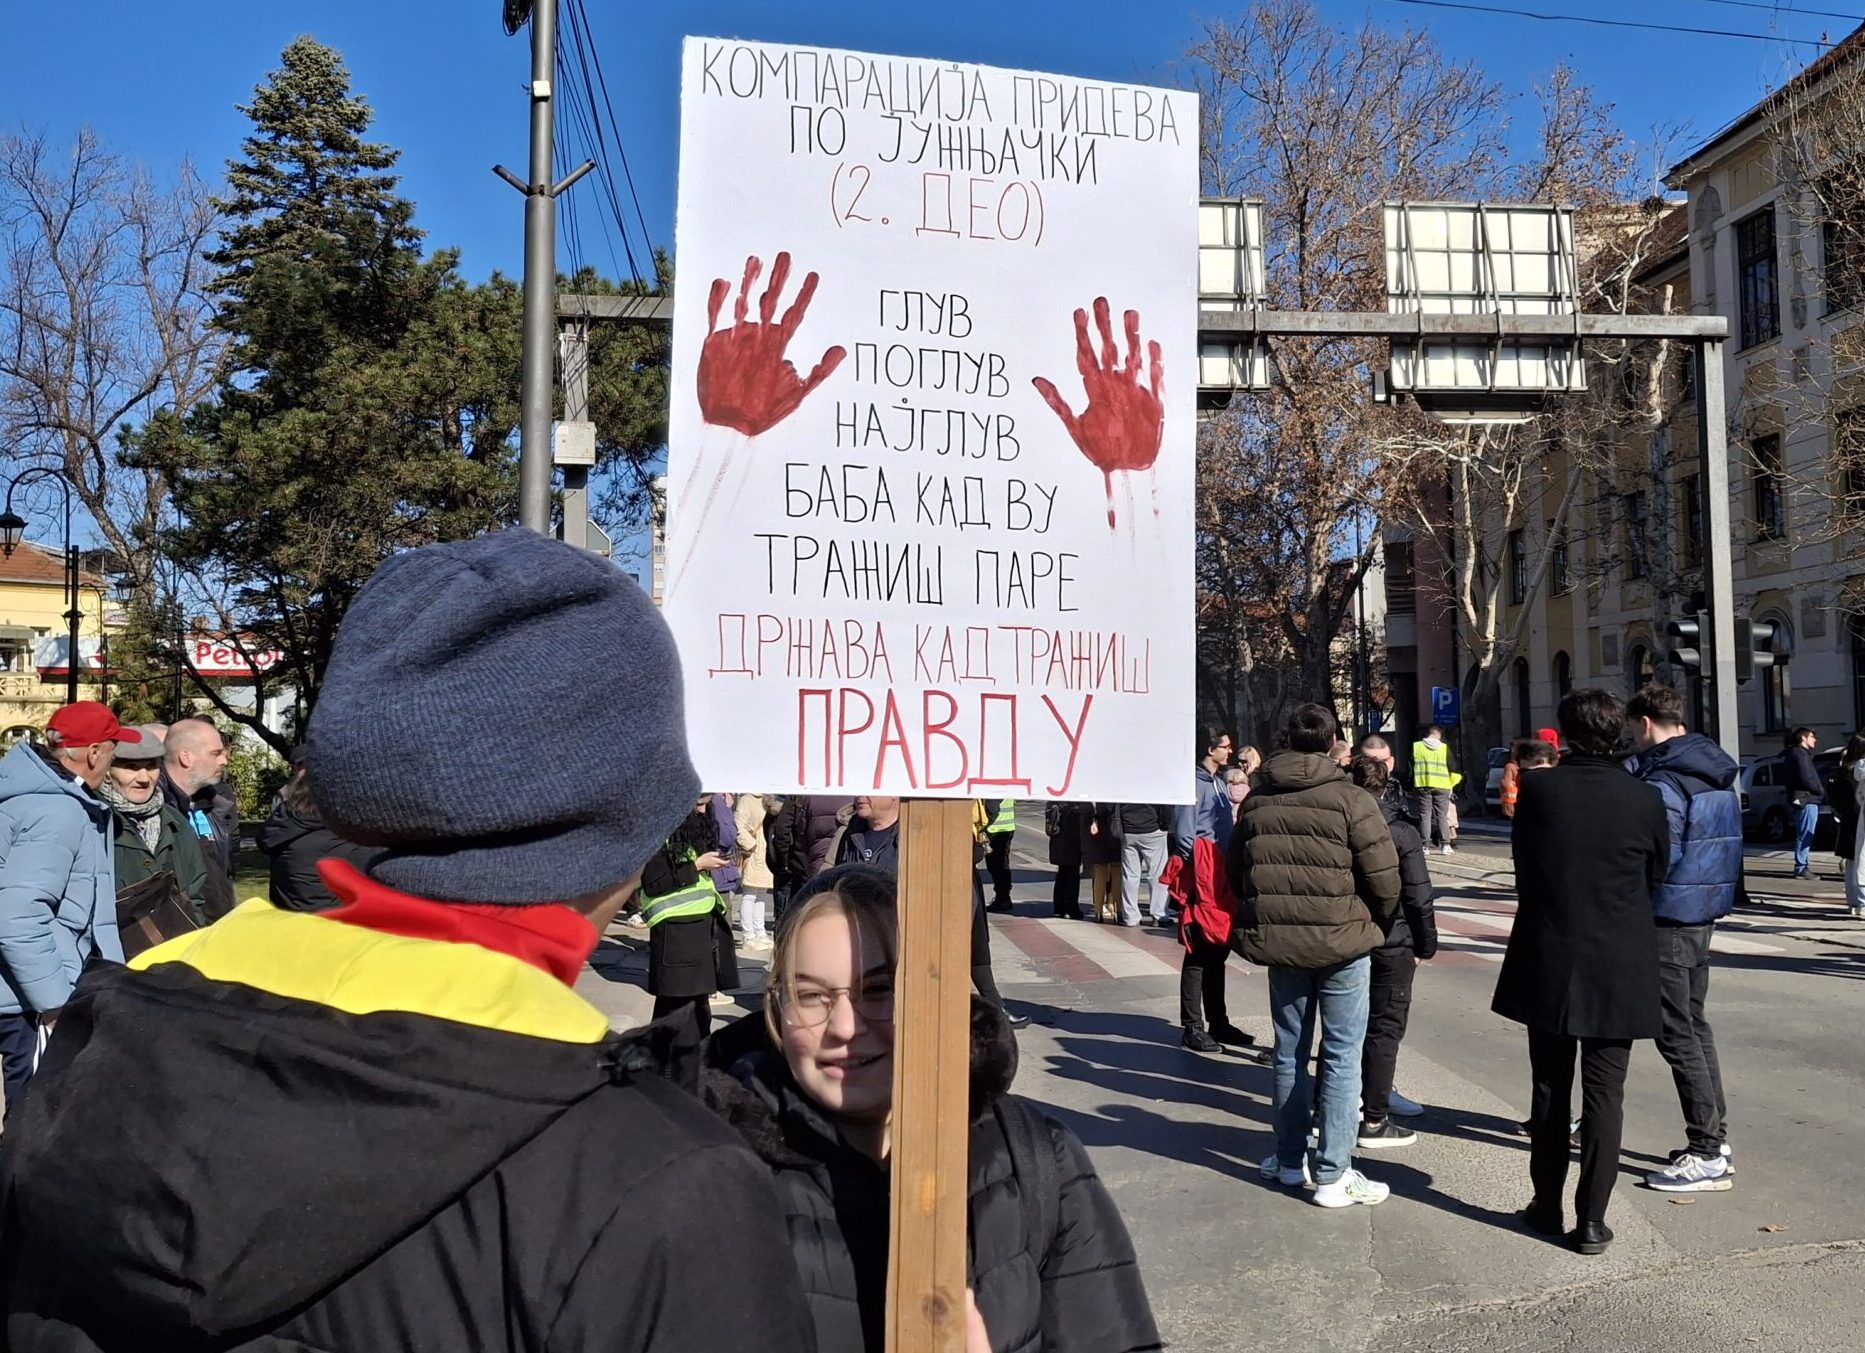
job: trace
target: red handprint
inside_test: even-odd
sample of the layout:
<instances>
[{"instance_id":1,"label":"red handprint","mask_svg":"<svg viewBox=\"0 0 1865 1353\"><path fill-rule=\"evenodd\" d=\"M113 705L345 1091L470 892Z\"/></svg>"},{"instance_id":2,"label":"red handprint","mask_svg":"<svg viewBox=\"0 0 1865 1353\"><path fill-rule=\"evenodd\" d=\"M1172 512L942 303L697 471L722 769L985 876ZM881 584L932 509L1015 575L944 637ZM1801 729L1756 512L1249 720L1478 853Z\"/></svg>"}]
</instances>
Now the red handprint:
<instances>
[{"instance_id":1,"label":"red handprint","mask_svg":"<svg viewBox=\"0 0 1865 1353\"><path fill-rule=\"evenodd\" d=\"M748 302L763 266L756 256L748 257L730 328L716 329L721 310L730 289L729 279L716 279L711 286L708 311L709 330L700 355L697 376L697 392L703 420L756 437L794 412L807 395L831 375L847 355L843 346L830 346L806 379L785 357L785 349L802 321L818 284L818 274L810 271L781 320L773 323L777 302L790 274L791 260L787 252L777 254L766 289L759 301L757 322L747 322Z\"/></svg>"},{"instance_id":2,"label":"red handprint","mask_svg":"<svg viewBox=\"0 0 1865 1353\"><path fill-rule=\"evenodd\" d=\"M1088 333L1087 312L1074 310L1078 365L1084 384L1088 407L1076 416L1050 380L1037 376L1032 383L1061 420L1083 455L1103 473L1107 491L1109 525L1114 527L1113 472L1151 469L1161 449L1163 429L1163 375L1160 343L1153 341L1147 345L1149 387L1141 384L1139 317L1135 310L1125 310L1123 318L1128 350L1124 364L1120 362L1112 332L1109 303L1105 297L1096 297L1092 308L1101 339L1101 353L1098 361Z\"/></svg>"}]
</instances>

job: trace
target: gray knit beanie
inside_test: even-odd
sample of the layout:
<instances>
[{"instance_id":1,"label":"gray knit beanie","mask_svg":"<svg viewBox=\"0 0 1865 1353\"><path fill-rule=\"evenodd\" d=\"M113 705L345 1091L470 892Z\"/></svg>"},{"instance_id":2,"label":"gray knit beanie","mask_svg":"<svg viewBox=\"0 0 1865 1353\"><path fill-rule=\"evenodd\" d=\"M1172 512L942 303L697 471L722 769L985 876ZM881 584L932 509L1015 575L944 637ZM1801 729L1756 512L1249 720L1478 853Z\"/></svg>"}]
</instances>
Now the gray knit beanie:
<instances>
[{"instance_id":1,"label":"gray knit beanie","mask_svg":"<svg viewBox=\"0 0 1865 1353\"><path fill-rule=\"evenodd\" d=\"M426 898L473 903L535 904L596 894L629 878L691 810L700 786L686 750L680 665L671 634L642 589L608 562L528 530L516 529L402 553L383 563L352 603L342 623L308 732L305 760L312 792L328 824L348 840L389 848L369 872L390 887Z\"/></svg>"}]
</instances>

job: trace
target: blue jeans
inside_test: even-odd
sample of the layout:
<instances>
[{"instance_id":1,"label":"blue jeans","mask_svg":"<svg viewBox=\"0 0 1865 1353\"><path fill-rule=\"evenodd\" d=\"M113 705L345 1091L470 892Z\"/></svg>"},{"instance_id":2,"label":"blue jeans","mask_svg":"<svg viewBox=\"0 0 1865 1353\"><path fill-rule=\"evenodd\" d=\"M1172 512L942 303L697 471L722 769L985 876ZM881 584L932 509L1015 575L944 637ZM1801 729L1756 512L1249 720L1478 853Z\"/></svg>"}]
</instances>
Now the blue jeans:
<instances>
[{"instance_id":1,"label":"blue jeans","mask_svg":"<svg viewBox=\"0 0 1865 1353\"><path fill-rule=\"evenodd\" d=\"M1794 867L1796 873L1805 873L1809 867L1809 855L1819 816L1819 803L1809 802L1802 805L1796 810L1795 829Z\"/></svg>"},{"instance_id":2,"label":"blue jeans","mask_svg":"<svg viewBox=\"0 0 1865 1353\"><path fill-rule=\"evenodd\" d=\"M1267 972L1274 1028L1274 1111L1278 1161L1290 1168L1304 1157L1313 1111L1307 1062L1313 1045L1317 1012L1320 1020L1320 1103L1319 1143L1311 1169L1316 1185L1334 1182L1349 1168L1358 1127L1362 1050L1369 1013L1370 957L1364 956L1347 963L1317 970L1271 967Z\"/></svg>"}]
</instances>

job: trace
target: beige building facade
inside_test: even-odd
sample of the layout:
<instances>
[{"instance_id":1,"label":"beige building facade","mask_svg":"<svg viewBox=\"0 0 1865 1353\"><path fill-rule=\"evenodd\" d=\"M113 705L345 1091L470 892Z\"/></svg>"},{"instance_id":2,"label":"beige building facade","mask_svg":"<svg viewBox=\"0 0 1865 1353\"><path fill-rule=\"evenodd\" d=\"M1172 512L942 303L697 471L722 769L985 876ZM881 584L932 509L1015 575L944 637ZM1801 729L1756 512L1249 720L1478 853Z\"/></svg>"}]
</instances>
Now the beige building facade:
<instances>
[{"instance_id":1,"label":"beige building facade","mask_svg":"<svg viewBox=\"0 0 1865 1353\"><path fill-rule=\"evenodd\" d=\"M1852 520L1865 514L1865 311L1865 269L1850 261L1778 171L1779 103L1763 101L1689 156L1667 180L1683 196L1674 231L1637 278L1649 306L1725 316L1731 333L1722 358L1727 397L1730 510L1737 615L1775 625L1774 650L1786 661L1758 672L1738 693L1743 756L1778 752L1787 729L1811 725L1824 748L1865 726L1865 534ZM1505 550L1504 595L1511 621L1527 611L1522 647L1501 684L1502 728L1511 737L1550 723L1560 696L1576 685L1598 684L1627 695L1646 681L1663 678L1688 691L1702 723L1703 692L1666 659L1665 625L1701 605L1704 510L1697 446L1697 410L1687 352L1674 351L1665 365L1661 423L1622 435L1616 476L1603 474L1563 523L1532 513ZM1822 61L1830 78L1855 81L1865 74L1865 28ZM1538 551L1559 537L1570 543L1539 589L1515 583L1508 570L1530 574ZM1544 503L1566 472L1557 453L1546 467Z\"/></svg>"}]
</instances>

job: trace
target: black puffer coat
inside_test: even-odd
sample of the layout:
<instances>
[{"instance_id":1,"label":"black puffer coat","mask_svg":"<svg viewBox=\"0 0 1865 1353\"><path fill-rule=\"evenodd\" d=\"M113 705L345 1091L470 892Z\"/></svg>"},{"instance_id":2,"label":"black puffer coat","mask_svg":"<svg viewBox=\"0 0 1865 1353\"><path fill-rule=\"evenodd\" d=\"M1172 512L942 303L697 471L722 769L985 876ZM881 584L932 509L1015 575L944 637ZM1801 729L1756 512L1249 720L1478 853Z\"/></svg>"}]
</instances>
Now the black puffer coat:
<instances>
[{"instance_id":1,"label":"black puffer coat","mask_svg":"<svg viewBox=\"0 0 1865 1353\"><path fill-rule=\"evenodd\" d=\"M258 846L269 858L269 901L278 908L300 911L320 911L335 907L338 901L324 884L316 868L318 860L332 858L346 861L366 873L371 862L382 853L380 849L356 845L337 836L318 818L306 816L279 802L259 831Z\"/></svg>"},{"instance_id":2,"label":"black puffer coat","mask_svg":"<svg viewBox=\"0 0 1865 1353\"><path fill-rule=\"evenodd\" d=\"M1412 949L1417 958L1428 960L1436 955L1438 946L1433 887L1420 828L1421 818L1407 811L1412 802L1408 795L1388 793L1377 800L1387 822L1398 857L1402 892L1400 910L1393 919L1383 949Z\"/></svg>"},{"instance_id":3,"label":"black puffer coat","mask_svg":"<svg viewBox=\"0 0 1865 1353\"><path fill-rule=\"evenodd\" d=\"M972 1124L968 1192L969 1280L995 1353L1131 1353L1162 1348L1126 1228L1076 1136L1029 1103L1007 1094L1016 1066L1016 1044L1000 1010L974 997L972 1005ZM800 1092L755 1014L722 1031L710 1044L702 1096L735 1127L773 1172L788 1218L792 1246L816 1329L818 1353L881 1353L889 1241L889 1181L887 1169L842 1142L830 1120ZM1048 1194L1045 1206L1025 1195L1032 1185ZM717 1064L735 1059L730 1075Z\"/></svg>"}]
</instances>

